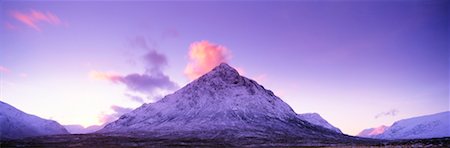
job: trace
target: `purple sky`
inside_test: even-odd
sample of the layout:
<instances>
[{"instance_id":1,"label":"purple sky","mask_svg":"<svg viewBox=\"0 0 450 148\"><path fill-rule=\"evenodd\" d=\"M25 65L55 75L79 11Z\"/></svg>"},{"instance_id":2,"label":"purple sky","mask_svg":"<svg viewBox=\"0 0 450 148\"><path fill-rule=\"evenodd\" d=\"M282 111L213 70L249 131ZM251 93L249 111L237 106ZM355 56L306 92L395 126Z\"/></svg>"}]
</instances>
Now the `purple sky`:
<instances>
[{"instance_id":1,"label":"purple sky","mask_svg":"<svg viewBox=\"0 0 450 148\"><path fill-rule=\"evenodd\" d=\"M192 56L204 55L204 50L217 49L207 61L222 60L237 68L243 75L256 80L279 96L298 113L316 112L348 134L356 134L364 128L390 124L399 119L449 110L449 2L444 0L414 1L352 1L244 2L21 2L5 0L0 2L0 69L2 84L0 99L26 112L46 118L51 118L63 124L80 124L86 126L101 123L120 112L139 107L142 102L151 102L185 85L191 81L186 74L187 65L192 62ZM200 53L193 53L194 43L198 43ZM197 63L197 67L209 66L204 61L202 65Z\"/></svg>"}]
</instances>

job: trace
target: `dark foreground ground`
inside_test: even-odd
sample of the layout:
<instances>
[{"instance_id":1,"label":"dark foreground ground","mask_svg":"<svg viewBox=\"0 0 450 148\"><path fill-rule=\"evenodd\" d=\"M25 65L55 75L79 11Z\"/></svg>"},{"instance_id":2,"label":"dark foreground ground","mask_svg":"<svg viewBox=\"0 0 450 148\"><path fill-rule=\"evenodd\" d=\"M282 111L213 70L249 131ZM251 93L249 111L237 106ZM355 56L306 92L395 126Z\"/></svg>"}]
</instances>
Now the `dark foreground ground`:
<instances>
[{"instance_id":1,"label":"dark foreground ground","mask_svg":"<svg viewBox=\"0 0 450 148\"><path fill-rule=\"evenodd\" d=\"M175 139L167 138L143 138L135 136L112 135L98 134L75 134L71 135L63 135L47 136L27 138L18 140L0 141L0 148L7 147L392 147L450 147L450 137L442 138L425 139L403 140L396 140L392 141L368 139L362 139L354 141L335 142L331 141L325 141L309 139L269 139L250 138L230 139L201 139L179 138Z\"/></svg>"}]
</instances>

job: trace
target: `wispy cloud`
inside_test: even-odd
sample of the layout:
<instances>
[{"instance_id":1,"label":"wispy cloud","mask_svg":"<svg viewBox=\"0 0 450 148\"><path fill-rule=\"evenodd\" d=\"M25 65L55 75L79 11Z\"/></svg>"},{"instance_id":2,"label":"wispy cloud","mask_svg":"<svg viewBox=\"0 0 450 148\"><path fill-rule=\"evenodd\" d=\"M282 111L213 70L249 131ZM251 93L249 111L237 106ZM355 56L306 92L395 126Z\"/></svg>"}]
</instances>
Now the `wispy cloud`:
<instances>
[{"instance_id":1,"label":"wispy cloud","mask_svg":"<svg viewBox=\"0 0 450 148\"><path fill-rule=\"evenodd\" d=\"M12 24L9 22L5 22L4 25L5 28L9 30L16 30L18 27L17 26Z\"/></svg>"},{"instance_id":2,"label":"wispy cloud","mask_svg":"<svg viewBox=\"0 0 450 148\"><path fill-rule=\"evenodd\" d=\"M132 111L134 109L122 107L115 105L113 105L109 108L114 112L110 114L101 113L99 116L99 121L103 124L111 122L115 120L124 114L125 114Z\"/></svg>"},{"instance_id":3,"label":"wispy cloud","mask_svg":"<svg viewBox=\"0 0 450 148\"><path fill-rule=\"evenodd\" d=\"M192 80L197 78L202 75L214 68L216 66L223 62L228 62L228 61L231 57L231 55L227 48L223 46L205 41L198 41L200 42L195 42L190 45L189 56L189 62L185 69L185 74L188 78Z\"/></svg>"},{"instance_id":4,"label":"wispy cloud","mask_svg":"<svg viewBox=\"0 0 450 148\"><path fill-rule=\"evenodd\" d=\"M396 109L391 109L391 110L384 112L382 112L376 115L375 116L374 118L376 119L381 117L390 116L396 116L397 115L399 111Z\"/></svg>"},{"instance_id":5,"label":"wispy cloud","mask_svg":"<svg viewBox=\"0 0 450 148\"><path fill-rule=\"evenodd\" d=\"M122 76L119 75L114 73L115 72L104 72L98 71L92 70L94 71L90 71L89 76L90 78L98 80L109 80L115 82L119 82Z\"/></svg>"},{"instance_id":6,"label":"wispy cloud","mask_svg":"<svg viewBox=\"0 0 450 148\"><path fill-rule=\"evenodd\" d=\"M130 74L123 77L121 77L120 82L126 85L128 89L146 94L152 94L155 90L160 89L167 89L171 90L177 88L176 84L170 80L168 76L161 74L156 74L150 75L146 74L142 74L132 73L134 74Z\"/></svg>"},{"instance_id":7,"label":"wispy cloud","mask_svg":"<svg viewBox=\"0 0 450 148\"><path fill-rule=\"evenodd\" d=\"M1 66L0 67L0 73L9 73L10 71L8 68Z\"/></svg>"},{"instance_id":8,"label":"wispy cloud","mask_svg":"<svg viewBox=\"0 0 450 148\"><path fill-rule=\"evenodd\" d=\"M177 84L171 81L169 77L161 73L155 73L155 72L151 74L146 73L142 74L134 73L123 76L110 73L107 73L95 71L91 71L90 73L90 77L95 79L106 80L116 83L124 84L129 90L146 94L150 95L154 94L154 92L160 89L173 90L179 87Z\"/></svg>"},{"instance_id":9,"label":"wispy cloud","mask_svg":"<svg viewBox=\"0 0 450 148\"><path fill-rule=\"evenodd\" d=\"M37 31L41 31L41 27L39 25L43 23L45 23L53 25L60 25L63 23L62 22L59 17L58 17L54 14L48 11L46 12L44 12L36 10L30 10L29 12L13 11L11 11L10 15L15 19L20 22L32 28ZM10 26L13 26L11 23Z\"/></svg>"},{"instance_id":10,"label":"wispy cloud","mask_svg":"<svg viewBox=\"0 0 450 148\"><path fill-rule=\"evenodd\" d=\"M125 96L129 98L133 101L140 103L145 103L144 99L141 97L137 95L126 93L125 92Z\"/></svg>"},{"instance_id":11,"label":"wispy cloud","mask_svg":"<svg viewBox=\"0 0 450 148\"><path fill-rule=\"evenodd\" d=\"M147 98L151 98L155 96L161 95L161 92L176 90L179 86L174 82L165 74L164 74L163 70L168 64L167 57L163 54L156 51L154 45L149 44L145 38L141 36L139 36L130 40L129 40L131 45L135 48L143 49L146 52L138 58L144 66L144 73L132 73L124 75L120 75L113 72L109 72L91 71L89 75L91 78L104 80L108 80L115 83L125 85L127 89L133 92L133 95L125 93L127 97L134 101L143 103ZM135 95L135 93L146 95L144 98L142 95Z\"/></svg>"}]
</instances>

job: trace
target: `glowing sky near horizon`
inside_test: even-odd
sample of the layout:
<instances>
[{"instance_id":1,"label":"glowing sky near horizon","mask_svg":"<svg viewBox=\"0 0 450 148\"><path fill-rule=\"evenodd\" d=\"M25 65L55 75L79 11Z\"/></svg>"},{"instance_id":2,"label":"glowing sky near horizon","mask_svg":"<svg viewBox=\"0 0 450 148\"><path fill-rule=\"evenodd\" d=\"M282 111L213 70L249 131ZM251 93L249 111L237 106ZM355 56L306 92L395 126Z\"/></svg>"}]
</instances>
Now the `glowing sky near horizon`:
<instances>
[{"instance_id":1,"label":"glowing sky near horizon","mask_svg":"<svg viewBox=\"0 0 450 148\"><path fill-rule=\"evenodd\" d=\"M12 1L0 1L0 71L2 84L0 100L10 104L28 113L55 120L62 124L80 124L84 126L99 124L132 108L138 107L144 102L152 102L188 83L211 66L209 62L226 61L243 75L256 80L284 100L298 113L316 112L345 133L353 135L366 128L392 124L394 121L415 116L435 113L449 110L449 1L432 0L428 1L352 1L228 2L46 2Z\"/></svg>"}]
</instances>

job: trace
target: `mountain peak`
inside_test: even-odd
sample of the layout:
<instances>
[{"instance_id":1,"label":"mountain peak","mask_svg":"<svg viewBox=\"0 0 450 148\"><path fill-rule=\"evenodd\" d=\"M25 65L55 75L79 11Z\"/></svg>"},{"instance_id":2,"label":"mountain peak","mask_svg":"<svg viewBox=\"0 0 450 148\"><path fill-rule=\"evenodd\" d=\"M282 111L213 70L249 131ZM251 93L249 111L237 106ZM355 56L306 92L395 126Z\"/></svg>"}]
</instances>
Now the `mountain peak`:
<instances>
[{"instance_id":1,"label":"mountain peak","mask_svg":"<svg viewBox=\"0 0 450 148\"><path fill-rule=\"evenodd\" d=\"M225 63L221 63L209 72L173 93L154 103L146 104L122 116L117 120L108 124L97 133L125 133L142 132L159 133L163 135L168 135L181 136L195 138L220 138L259 137L272 139L281 135L286 136L308 138L317 138L326 135L334 137L343 135L310 123L297 117L297 114L293 111L291 107L279 98L271 91L266 89L255 81L239 75L238 71Z\"/></svg>"},{"instance_id":2,"label":"mountain peak","mask_svg":"<svg viewBox=\"0 0 450 148\"><path fill-rule=\"evenodd\" d=\"M200 81L207 82L207 81L215 83L216 82L220 82L215 80L216 79L221 79L222 82L231 83L237 83L237 82L242 80L242 79L237 70L225 63L221 63L221 64L212 69L211 71L205 74L198 79L198 81Z\"/></svg>"},{"instance_id":3,"label":"mountain peak","mask_svg":"<svg viewBox=\"0 0 450 148\"><path fill-rule=\"evenodd\" d=\"M222 63L220 64L214 68L212 69L210 73L213 72L217 72L234 75L239 75L238 71L226 63Z\"/></svg>"},{"instance_id":4,"label":"mountain peak","mask_svg":"<svg viewBox=\"0 0 450 148\"><path fill-rule=\"evenodd\" d=\"M231 70L235 70L235 69L226 63L224 62L221 63L217 66L214 68L219 68Z\"/></svg>"}]
</instances>

